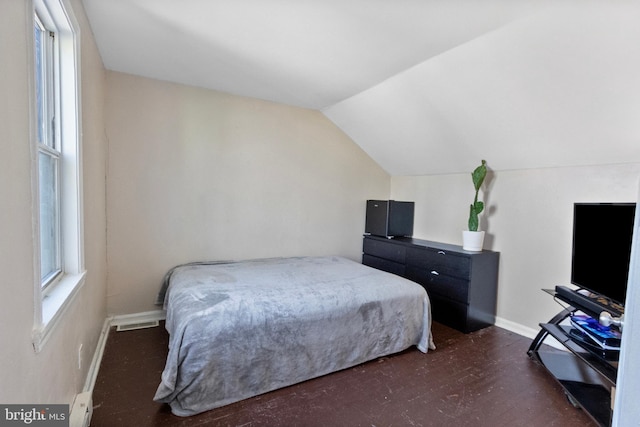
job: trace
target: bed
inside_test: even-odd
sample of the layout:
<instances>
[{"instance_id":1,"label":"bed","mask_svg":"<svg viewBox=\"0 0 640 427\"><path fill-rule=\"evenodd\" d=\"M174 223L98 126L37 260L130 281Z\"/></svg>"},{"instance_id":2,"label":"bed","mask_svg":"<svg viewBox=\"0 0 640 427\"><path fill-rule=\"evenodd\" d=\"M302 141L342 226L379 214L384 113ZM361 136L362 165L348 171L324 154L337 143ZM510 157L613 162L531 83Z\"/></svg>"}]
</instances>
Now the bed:
<instances>
[{"instance_id":1,"label":"bed","mask_svg":"<svg viewBox=\"0 0 640 427\"><path fill-rule=\"evenodd\" d=\"M168 403L176 416L188 416L343 369L415 346L424 353L433 348L429 300L425 290L419 285L403 278L365 266L342 257L298 257L253 260L236 262L193 263L176 267L169 271L158 297L166 310L166 328L170 335L167 360L154 400Z\"/></svg>"}]
</instances>

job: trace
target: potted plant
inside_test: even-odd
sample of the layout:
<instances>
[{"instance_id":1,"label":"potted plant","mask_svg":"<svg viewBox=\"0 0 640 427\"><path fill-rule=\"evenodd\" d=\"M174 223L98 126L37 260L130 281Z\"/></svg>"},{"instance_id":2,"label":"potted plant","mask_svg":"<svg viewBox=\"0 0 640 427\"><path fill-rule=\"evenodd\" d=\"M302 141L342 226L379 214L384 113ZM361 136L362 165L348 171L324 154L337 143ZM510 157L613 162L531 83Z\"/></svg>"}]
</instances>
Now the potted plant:
<instances>
[{"instance_id":1,"label":"potted plant","mask_svg":"<svg viewBox=\"0 0 640 427\"><path fill-rule=\"evenodd\" d=\"M475 191L475 196L473 202L470 206L468 224L468 231L463 231L463 249L471 251L482 251L482 249L484 238L484 231L479 231L479 215L484 209L484 202L478 199L478 195L487 173L486 161L482 160L480 165L471 173Z\"/></svg>"}]
</instances>

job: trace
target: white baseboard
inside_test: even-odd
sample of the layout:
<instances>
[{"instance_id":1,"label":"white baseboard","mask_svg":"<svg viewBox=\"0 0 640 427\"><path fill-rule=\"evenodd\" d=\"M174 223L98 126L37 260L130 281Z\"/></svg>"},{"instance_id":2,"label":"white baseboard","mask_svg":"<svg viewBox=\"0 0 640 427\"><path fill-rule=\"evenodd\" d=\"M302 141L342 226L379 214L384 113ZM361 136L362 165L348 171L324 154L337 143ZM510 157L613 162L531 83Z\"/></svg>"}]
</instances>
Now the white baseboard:
<instances>
[{"instance_id":1,"label":"white baseboard","mask_svg":"<svg viewBox=\"0 0 640 427\"><path fill-rule=\"evenodd\" d=\"M496 317L495 325L502 328L510 331L525 337L532 339L538 334L539 330L534 329L500 317Z\"/></svg>"},{"instance_id":2,"label":"white baseboard","mask_svg":"<svg viewBox=\"0 0 640 427\"><path fill-rule=\"evenodd\" d=\"M535 329L527 327L523 325L504 319L505 318L496 317L495 325L497 326L533 340L537 335L539 333L539 329ZM566 347L559 343L556 339L549 335L545 340L544 343L558 349L567 351Z\"/></svg>"},{"instance_id":3,"label":"white baseboard","mask_svg":"<svg viewBox=\"0 0 640 427\"><path fill-rule=\"evenodd\" d=\"M104 322L92 360L91 364L88 371L83 390L83 392L90 392L92 393L98 373L100 365L103 355L110 327L111 318L107 317Z\"/></svg>"},{"instance_id":4,"label":"white baseboard","mask_svg":"<svg viewBox=\"0 0 640 427\"><path fill-rule=\"evenodd\" d=\"M89 427L93 411L92 395L102 359L110 327L111 318L107 317L104 322L87 374L82 392L77 394L72 405L69 419L70 423L70 427Z\"/></svg>"}]
</instances>

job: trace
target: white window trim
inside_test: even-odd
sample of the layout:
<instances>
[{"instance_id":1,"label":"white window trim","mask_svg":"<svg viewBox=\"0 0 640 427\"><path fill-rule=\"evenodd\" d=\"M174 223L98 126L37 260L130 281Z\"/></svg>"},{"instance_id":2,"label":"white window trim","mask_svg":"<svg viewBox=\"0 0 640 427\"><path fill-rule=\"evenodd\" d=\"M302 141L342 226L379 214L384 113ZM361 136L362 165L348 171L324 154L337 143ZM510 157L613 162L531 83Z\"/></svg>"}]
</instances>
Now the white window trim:
<instances>
[{"instance_id":1,"label":"white window trim","mask_svg":"<svg viewBox=\"0 0 640 427\"><path fill-rule=\"evenodd\" d=\"M35 99L35 75L30 79L31 135L32 188L34 259L34 327L32 337L35 352L41 351L64 313L68 310L85 281L86 272L84 268L84 229L83 224L81 128L80 61L79 27L68 0L34 0L26 2L29 13L28 28L31 55L29 55L30 69L34 71L34 16L37 10L40 16L49 15L58 29L60 50L73 49L74 55L60 55L61 83L64 89L60 95L63 103L60 113L60 131L65 134L61 148L64 154L61 160L61 188L64 194L61 200L62 224L63 267L64 273L58 280L43 290L41 285L40 262L38 147L36 128L37 107Z\"/></svg>"}]
</instances>

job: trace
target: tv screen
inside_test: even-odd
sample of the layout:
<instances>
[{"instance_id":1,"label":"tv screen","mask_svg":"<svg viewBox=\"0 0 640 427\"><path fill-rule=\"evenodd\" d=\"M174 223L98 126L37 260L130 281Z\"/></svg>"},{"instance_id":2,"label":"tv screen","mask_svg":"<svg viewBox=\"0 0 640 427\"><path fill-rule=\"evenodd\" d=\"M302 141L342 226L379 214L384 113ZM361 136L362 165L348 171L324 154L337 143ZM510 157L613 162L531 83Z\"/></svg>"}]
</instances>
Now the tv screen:
<instances>
[{"instance_id":1,"label":"tv screen","mask_svg":"<svg viewBox=\"0 0 640 427\"><path fill-rule=\"evenodd\" d=\"M608 297L621 304L625 301L635 214L635 203L574 203L573 243L571 277L571 283L585 289Z\"/></svg>"}]
</instances>

